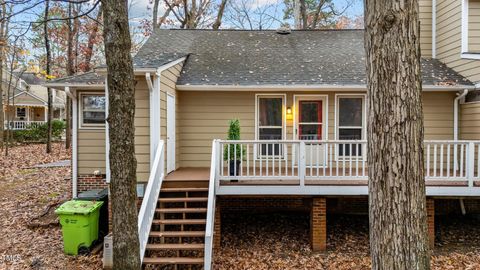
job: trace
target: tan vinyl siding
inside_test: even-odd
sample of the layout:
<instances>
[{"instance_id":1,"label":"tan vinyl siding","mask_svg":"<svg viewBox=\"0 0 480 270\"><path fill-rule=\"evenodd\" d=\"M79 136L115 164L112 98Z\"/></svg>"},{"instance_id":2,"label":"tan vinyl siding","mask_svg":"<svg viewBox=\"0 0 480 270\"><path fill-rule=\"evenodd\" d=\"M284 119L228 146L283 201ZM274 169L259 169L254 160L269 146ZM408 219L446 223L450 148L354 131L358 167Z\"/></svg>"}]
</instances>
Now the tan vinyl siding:
<instances>
[{"instance_id":1,"label":"tan vinyl siding","mask_svg":"<svg viewBox=\"0 0 480 270\"><path fill-rule=\"evenodd\" d=\"M420 30L420 37L422 56L425 57L432 57L432 0L419 0L419 8Z\"/></svg>"},{"instance_id":2,"label":"tan vinyl siding","mask_svg":"<svg viewBox=\"0 0 480 270\"><path fill-rule=\"evenodd\" d=\"M469 51L471 52L480 53L480 0L470 0L469 7Z\"/></svg>"},{"instance_id":3,"label":"tan vinyl siding","mask_svg":"<svg viewBox=\"0 0 480 270\"><path fill-rule=\"evenodd\" d=\"M255 139L255 107L256 97L254 92L208 92L178 91L180 99L178 127L177 135L180 139L180 167L200 167L209 165L211 154L211 144L213 139L225 139L230 119L239 119L241 124L241 139ZM453 107L454 93L424 93L425 134L427 139L433 140L448 139L453 139ZM294 110L293 99L293 94L314 95L328 95L328 139L335 139L335 94L341 94L336 92L306 93L300 93L286 92L287 105ZM287 120L286 139L293 139L293 120ZM274 94L284 94L285 92L278 92ZM350 93L355 96L360 93Z\"/></svg>"},{"instance_id":4,"label":"tan vinyl siding","mask_svg":"<svg viewBox=\"0 0 480 270\"><path fill-rule=\"evenodd\" d=\"M14 103L13 102L16 104L26 105L30 105L45 106L44 102L38 99L33 97L30 95L26 93L22 93L14 98L12 103L12 101L10 101L10 104Z\"/></svg>"},{"instance_id":5,"label":"tan vinyl siding","mask_svg":"<svg viewBox=\"0 0 480 270\"><path fill-rule=\"evenodd\" d=\"M480 82L480 60L461 59L461 40L462 5L462 1L458 0L437 0L437 23L436 27L437 31L437 58L473 82ZM474 42L478 42L480 37L474 38Z\"/></svg>"},{"instance_id":6,"label":"tan vinyl siding","mask_svg":"<svg viewBox=\"0 0 480 270\"><path fill-rule=\"evenodd\" d=\"M136 103L135 122L135 141L137 164L137 175L138 181L143 182L148 181L149 171L149 157L150 153L149 144L149 92L144 78L137 77L137 82L135 94ZM92 129L79 127L82 123L78 122L79 126L78 133L78 175L93 174L94 171L99 170L102 174L106 174L105 141L105 128ZM88 91L79 91L79 93L88 93ZM95 92L103 92L103 90L92 91ZM80 112L79 113L79 121L80 119Z\"/></svg>"},{"instance_id":7,"label":"tan vinyl siding","mask_svg":"<svg viewBox=\"0 0 480 270\"><path fill-rule=\"evenodd\" d=\"M79 108L77 120L78 125L77 138L77 143L78 175L91 175L97 170L104 174L106 173L105 154L105 128L83 128L80 121L82 112L80 111L81 95L85 93L104 93L103 90L88 91L78 90L77 94L78 100L77 108Z\"/></svg>"},{"instance_id":8,"label":"tan vinyl siding","mask_svg":"<svg viewBox=\"0 0 480 270\"><path fill-rule=\"evenodd\" d=\"M182 69L183 62L163 71L161 75L161 82L160 89L161 93L160 97L161 99L160 103L161 113L161 139L166 143L167 135L166 137L167 131L166 125L167 123L167 112L166 105L167 93L171 95L175 96L176 110L176 140L175 144L176 148L175 152L176 154L176 168L180 167L180 146L181 142L178 133L180 129L179 124L179 105L180 99L177 93L176 88L176 83ZM165 144L165 158L166 156L166 146Z\"/></svg>"},{"instance_id":9,"label":"tan vinyl siding","mask_svg":"<svg viewBox=\"0 0 480 270\"><path fill-rule=\"evenodd\" d=\"M480 140L480 102L471 102L473 103L462 104L460 107L460 139L467 140Z\"/></svg>"}]
</instances>

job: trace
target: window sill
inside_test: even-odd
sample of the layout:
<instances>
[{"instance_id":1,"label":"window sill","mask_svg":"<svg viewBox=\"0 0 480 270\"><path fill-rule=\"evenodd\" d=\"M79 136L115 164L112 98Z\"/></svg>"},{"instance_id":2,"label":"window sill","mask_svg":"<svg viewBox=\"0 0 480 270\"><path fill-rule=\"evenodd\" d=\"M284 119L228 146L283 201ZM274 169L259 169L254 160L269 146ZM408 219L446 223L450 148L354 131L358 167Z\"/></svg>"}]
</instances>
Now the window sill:
<instances>
[{"instance_id":1,"label":"window sill","mask_svg":"<svg viewBox=\"0 0 480 270\"><path fill-rule=\"evenodd\" d=\"M461 56L462 60L463 59L480 60L480 53L471 53L465 52L467 53L462 53Z\"/></svg>"}]
</instances>

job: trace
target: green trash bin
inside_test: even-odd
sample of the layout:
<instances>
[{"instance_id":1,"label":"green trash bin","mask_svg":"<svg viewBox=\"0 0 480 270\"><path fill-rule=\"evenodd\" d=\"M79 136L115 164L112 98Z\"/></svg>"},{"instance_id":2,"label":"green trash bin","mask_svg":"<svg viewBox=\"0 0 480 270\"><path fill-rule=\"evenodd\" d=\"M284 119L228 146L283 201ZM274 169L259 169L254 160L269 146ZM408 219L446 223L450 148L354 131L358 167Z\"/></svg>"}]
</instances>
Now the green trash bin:
<instances>
[{"instance_id":1,"label":"green trash bin","mask_svg":"<svg viewBox=\"0 0 480 270\"><path fill-rule=\"evenodd\" d=\"M79 251L88 251L94 241L98 239L98 232L99 210L103 203L104 202L82 201L67 201L54 211L59 217L63 235L64 247L64 253L71 255L78 255Z\"/></svg>"}]
</instances>

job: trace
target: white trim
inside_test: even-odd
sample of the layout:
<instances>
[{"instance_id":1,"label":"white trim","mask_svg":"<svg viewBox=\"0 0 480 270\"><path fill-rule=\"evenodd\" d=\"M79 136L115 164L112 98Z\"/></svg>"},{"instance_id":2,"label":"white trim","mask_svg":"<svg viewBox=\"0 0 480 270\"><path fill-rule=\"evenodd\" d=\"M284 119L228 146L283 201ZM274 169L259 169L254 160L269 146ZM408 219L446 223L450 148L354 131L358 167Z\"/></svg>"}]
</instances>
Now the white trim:
<instances>
[{"instance_id":1,"label":"white trim","mask_svg":"<svg viewBox=\"0 0 480 270\"><path fill-rule=\"evenodd\" d=\"M29 95L30 96L38 100L45 106L47 105L47 101L46 103L43 99L36 95L27 91L23 91L9 98L11 100L23 94Z\"/></svg>"},{"instance_id":2,"label":"white trim","mask_svg":"<svg viewBox=\"0 0 480 270\"><path fill-rule=\"evenodd\" d=\"M106 76L105 81L104 87L105 101L105 152L105 156L106 154L105 161L105 165L106 183L109 184L111 180L110 159L110 144L109 129L109 125L107 119L108 119L109 111L109 98L108 83L108 79Z\"/></svg>"},{"instance_id":3,"label":"white trim","mask_svg":"<svg viewBox=\"0 0 480 270\"><path fill-rule=\"evenodd\" d=\"M106 125L107 113L107 96L105 92L83 92L83 91L79 93L78 103L79 101L79 128L82 129L105 129ZM83 123L83 97L86 96L104 96L106 101L105 102L105 123L103 124L93 124L91 123L87 124Z\"/></svg>"},{"instance_id":4,"label":"white trim","mask_svg":"<svg viewBox=\"0 0 480 270\"><path fill-rule=\"evenodd\" d=\"M465 89L463 92L454 99L454 140L457 141L458 139L459 127L458 129L459 115L459 102L468 94L468 90Z\"/></svg>"},{"instance_id":5,"label":"white trim","mask_svg":"<svg viewBox=\"0 0 480 270\"><path fill-rule=\"evenodd\" d=\"M283 99L282 110L282 140L287 138L286 137L286 113L287 95L283 93L270 93L266 94L255 94L255 139L259 141L258 135L259 137L258 131L259 127L258 122L259 110L258 101L259 103L259 98L264 97L269 97L273 98L276 97L280 97Z\"/></svg>"},{"instance_id":6,"label":"white trim","mask_svg":"<svg viewBox=\"0 0 480 270\"><path fill-rule=\"evenodd\" d=\"M15 106L15 118L19 118L26 117L28 121L28 119L27 108L24 106ZM18 110L20 109L24 109L25 111L25 115L23 116L18 116Z\"/></svg>"},{"instance_id":7,"label":"white trim","mask_svg":"<svg viewBox=\"0 0 480 270\"><path fill-rule=\"evenodd\" d=\"M300 186L272 186L264 185L262 186L250 185L248 186L221 186L217 188L216 194L219 195L329 195L334 196L349 195L353 196L358 195L368 195L368 186L317 186L311 185L302 187ZM438 187L426 186L426 196L439 196L446 197L455 196L476 197L480 196L480 187Z\"/></svg>"},{"instance_id":8,"label":"white trim","mask_svg":"<svg viewBox=\"0 0 480 270\"><path fill-rule=\"evenodd\" d=\"M183 57L166 64L165 64L161 66L157 69L157 73L160 73L167 69L168 69L186 60L187 57Z\"/></svg>"},{"instance_id":9,"label":"white trim","mask_svg":"<svg viewBox=\"0 0 480 270\"><path fill-rule=\"evenodd\" d=\"M348 92L367 92L367 85L177 85L176 89L180 91L251 91L272 91L276 92L281 91L325 91ZM443 85L423 85L421 89L425 92L432 91L457 91L465 89L474 89L474 86L470 85L442 86Z\"/></svg>"},{"instance_id":10,"label":"white trim","mask_svg":"<svg viewBox=\"0 0 480 270\"><path fill-rule=\"evenodd\" d=\"M176 96L172 94L167 92L166 95L166 122L167 120L166 127L166 155L167 163L166 170L167 174L175 170L176 168L176 131L177 133L176 124ZM169 123L171 124L169 120L170 116L168 111L173 112L173 126L170 127L173 129L173 138L169 138ZM169 98L173 98L173 108L169 108ZM169 152L169 144L173 144L173 148Z\"/></svg>"},{"instance_id":11,"label":"white trim","mask_svg":"<svg viewBox=\"0 0 480 270\"><path fill-rule=\"evenodd\" d=\"M436 58L436 31L437 13L436 0L432 0L432 58Z\"/></svg>"},{"instance_id":12,"label":"white trim","mask_svg":"<svg viewBox=\"0 0 480 270\"><path fill-rule=\"evenodd\" d=\"M335 94L334 115L334 140L338 140L338 133L337 131L339 127L338 120L339 122L338 112L339 114L339 107L338 102L340 97L353 98L362 98L363 105L362 122L362 136L361 140L362 140L366 139L367 135L367 125L366 121L367 117L367 95L365 94L354 94L350 93L352 94ZM354 127L357 128L359 127Z\"/></svg>"},{"instance_id":13,"label":"white trim","mask_svg":"<svg viewBox=\"0 0 480 270\"><path fill-rule=\"evenodd\" d=\"M469 13L469 0L462 0L462 4L461 23L461 53L463 57L463 54L468 52L468 44L469 26L468 28L469 20L468 21Z\"/></svg>"},{"instance_id":14,"label":"white trim","mask_svg":"<svg viewBox=\"0 0 480 270\"><path fill-rule=\"evenodd\" d=\"M149 100L150 106L149 110L150 118L150 167L151 170L154 160L155 156L155 152L160 142L160 123L161 125L160 118L160 80L159 75L155 74L153 83L150 73L146 73L145 77L146 77L147 84L149 89Z\"/></svg>"},{"instance_id":15,"label":"white trim","mask_svg":"<svg viewBox=\"0 0 480 270\"><path fill-rule=\"evenodd\" d=\"M75 91L72 93L68 87L65 90L67 94L72 100L72 196L73 198L77 197L78 167L78 109L77 96Z\"/></svg>"},{"instance_id":16,"label":"white trim","mask_svg":"<svg viewBox=\"0 0 480 270\"><path fill-rule=\"evenodd\" d=\"M325 137L321 140L328 140L329 135L328 124L329 112L328 103L329 95L317 95L311 94L313 95L303 94L293 95L293 106L292 110L293 116L293 124L292 139L297 141L298 137L298 133L297 120L299 113L297 107L298 101L303 100L320 100L324 102L323 106L322 116L323 120L322 127L322 131Z\"/></svg>"},{"instance_id":17,"label":"white trim","mask_svg":"<svg viewBox=\"0 0 480 270\"><path fill-rule=\"evenodd\" d=\"M464 60L465 59L480 60L480 54L478 53L465 53L467 52L463 53L462 52L461 56Z\"/></svg>"}]
</instances>

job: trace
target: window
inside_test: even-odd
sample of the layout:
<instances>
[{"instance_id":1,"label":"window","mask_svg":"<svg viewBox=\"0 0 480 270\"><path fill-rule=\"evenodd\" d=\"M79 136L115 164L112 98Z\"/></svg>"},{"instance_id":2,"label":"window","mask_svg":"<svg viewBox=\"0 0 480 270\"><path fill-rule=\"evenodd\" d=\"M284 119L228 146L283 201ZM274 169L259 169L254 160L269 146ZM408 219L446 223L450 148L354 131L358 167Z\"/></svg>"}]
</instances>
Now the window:
<instances>
[{"instance_id":1,"label":"window","mask_svg":"<svg viewBox=\"0 0 480 270\"><path fill-rule=\"evenodd\" d=\"M80 99L81 105L81 123L83 127L94 127L96 126L101 127L105 125L105 108L106 102L104 94L83 94Z\"/></svg>"},{"instance_id":2,"label":"window","mask_svg":"<svg viewBox=\"0 0 480 270\"><path fill-rule=\"evenodd\" d=\"M256 137L260 140L281 140L284 136L284 108L285 96L278 95L259 95L257 98L257 118L256 120L257 124ZM261 146L261 155L277 155L281 154L280 144L266 144Z\"/></svg>"},{"instance_id":3,"label":"window","mask_svg":"<svg viewBox=\"0 0 480 270\"><path fill-rule=\"evenodd\" d=\"M26 108L24 107L17 107L16 110L16 117L19 118L25 118L26 116Z\"/></svg>"},{"instance_id":4,"label":"window","mask_svg":"<svg viewBox=\"0 0 480 270\"><path fill-rule=\"evenodd\" d=\"M338 96L337 101L337 138L340 140L362 140L364 136L364 116L365 100L364 96ZM342 145L339 146L339 156L362 156L362 149L361 144L348 144Z\"/></svg>"},{"instance_id":5,"label":"window","mask_svg":"<svg viewBox=\"0 0 480 270\"><path fill-rule=\"evenodd\" d=\"M475 59L480 59L480 39L478 38L480 35L480 21L477 19L480 18L480 0L463 0L462 5L462 58Z\"/></svg>"}]
</instances>

